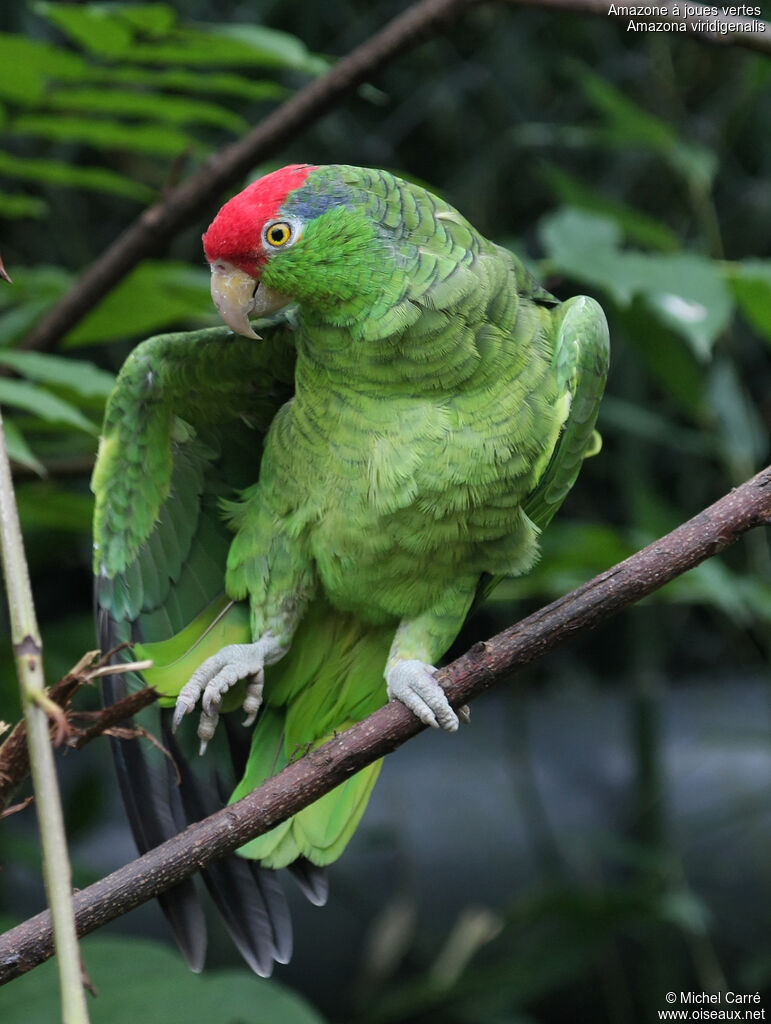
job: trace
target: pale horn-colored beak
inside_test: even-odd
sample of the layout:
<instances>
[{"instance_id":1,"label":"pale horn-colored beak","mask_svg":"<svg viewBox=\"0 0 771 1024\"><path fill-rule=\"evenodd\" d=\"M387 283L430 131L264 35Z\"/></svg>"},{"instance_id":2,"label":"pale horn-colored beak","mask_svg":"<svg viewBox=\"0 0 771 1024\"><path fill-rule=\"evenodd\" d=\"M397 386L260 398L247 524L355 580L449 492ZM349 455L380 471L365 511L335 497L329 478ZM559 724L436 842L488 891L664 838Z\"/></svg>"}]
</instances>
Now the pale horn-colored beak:
<instances>
[{"instance_id":1,"label":"pale horn-colored beak","mask_svg":"<svg viewBox=\"0 0 771 1024\"><path fill-rule=\"evenodd\" d=\"M269 315L286 305L292 300L268 288L244 272L224 261L215 261L211 266L211 294L215 305L224 322L237 334L250 338L259 338L250 325L249 320L250 315L257 317Z\"/></svg>"}]
</instances>

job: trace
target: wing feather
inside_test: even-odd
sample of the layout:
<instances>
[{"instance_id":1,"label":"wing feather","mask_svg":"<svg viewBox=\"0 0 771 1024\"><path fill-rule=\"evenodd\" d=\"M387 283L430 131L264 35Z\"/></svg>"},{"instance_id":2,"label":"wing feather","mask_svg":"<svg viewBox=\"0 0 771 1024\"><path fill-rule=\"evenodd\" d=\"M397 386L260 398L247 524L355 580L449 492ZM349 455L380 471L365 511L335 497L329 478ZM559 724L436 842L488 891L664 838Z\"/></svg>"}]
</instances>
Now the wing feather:
<instances>
[{"instance_id":1,"label":"wing feather","mask_svg":"<svg viewBox=\"0 0 771 1024\"><path fill-rule=\"evenodd\" d=\"M260 329L266 340L258 343L235 338L225 329L155 337L137 348L126 363L109 403L93 486L96 497L95 530L95 595L100 643L104 651L122 643L164 644L199 617L204 627L206 609L215 609L224 594L224 567L230 538L218 510L218 500L253 482L262 439L272 417L292 393L293 343L288 325L280 321ZM232 767L221 742L217 770L204 779L169 729L168 711L145 710L139 723L159 736L165 753L139 739L113 739L112 744L119 785L137 847L144 852L221 807L243 766ZM274 873L233 855L201 872L204 882L247 964L260 975L269 976L274 961L287 962L292 950L291 924L283 891ZM192 879L163 894L159 900L191 969L201 970L205 956L207 928ZM107 676L102 687L107 705L146 683L139 674ZM322 887L310 872L305 887L316 903ZM115 661L131 659L131 649L117 653Z\"/></svg>"}]
</instances>

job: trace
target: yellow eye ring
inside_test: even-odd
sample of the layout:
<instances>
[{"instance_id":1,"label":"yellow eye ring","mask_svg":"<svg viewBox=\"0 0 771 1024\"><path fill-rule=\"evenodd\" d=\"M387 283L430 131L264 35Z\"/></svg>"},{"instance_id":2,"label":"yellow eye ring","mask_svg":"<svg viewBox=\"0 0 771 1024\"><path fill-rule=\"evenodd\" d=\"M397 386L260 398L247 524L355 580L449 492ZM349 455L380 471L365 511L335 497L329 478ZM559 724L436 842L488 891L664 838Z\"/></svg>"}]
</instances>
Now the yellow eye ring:
<instances>
[{"instance_id":1,"label":"yellow eye ring","mask_svg":"<svg viewBox=\"0 0 771 1024\"><path fill-rule=\"evenodd\" d=\"M287 222L280 221L269 224L266 228L264 234L265 240L269 246L276 248L280 248L288 243L292 236L292 225Z\"/></svg>"}]
</instances>

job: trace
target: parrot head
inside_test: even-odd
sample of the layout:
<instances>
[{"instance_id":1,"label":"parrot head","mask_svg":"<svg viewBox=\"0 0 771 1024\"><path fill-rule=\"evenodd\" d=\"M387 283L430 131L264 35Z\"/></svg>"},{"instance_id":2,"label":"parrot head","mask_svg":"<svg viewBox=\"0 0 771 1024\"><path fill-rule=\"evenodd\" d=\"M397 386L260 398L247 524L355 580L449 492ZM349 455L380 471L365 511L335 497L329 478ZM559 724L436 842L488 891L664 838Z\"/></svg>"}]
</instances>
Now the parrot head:
<instances>
[{"instance_id":1,"label":"parrot head","mask_svg":"<svg viewBox=\"0 0 771 1024\"><path fill-rule=\"evenodd\" d=\"M236 334L257 338L249 323L249 317L265 316L294 301L307 306L338 311L337 322L345 322L344 310L372 300L378 275L373 268L382 263L383 241L371 220L356 201L355 190L336 168L305 165L289 165L254 182L223 206L203 236L204 251L211 268L211 294L222 319Z\"/></svg>"}]
</instances>

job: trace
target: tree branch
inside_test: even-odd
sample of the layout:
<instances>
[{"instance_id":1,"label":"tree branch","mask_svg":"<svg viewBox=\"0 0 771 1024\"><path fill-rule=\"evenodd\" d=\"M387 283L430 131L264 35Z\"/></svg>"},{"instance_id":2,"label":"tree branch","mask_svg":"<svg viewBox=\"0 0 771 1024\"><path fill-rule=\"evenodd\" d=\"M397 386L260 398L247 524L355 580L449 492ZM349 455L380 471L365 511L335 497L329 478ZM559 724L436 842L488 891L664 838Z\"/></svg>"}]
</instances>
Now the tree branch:
<instances>
[{"instance_id":1,"label":"tree branch","mask_svg":"<svg viewBox=\"0 0 771 1024\"><path fill-rule=\"evenodd\" d=\"M399 56L440 31L468 9L501 0L420 0L335 64L328 73L309 84L272 113L246 135L210 158L195 175L166 195L165 199L150 207L112 243L20 343L21 348L48 351L141 261L154 253L180 231L213 208L222 192L238 183L252 166L275 155L282 147L340 102L344 97ZM682 21L693 37L724 45L732 45L771 52L771 25L751 19L729 19L767 26L765 32L734 32L727 35L694 30L690 25L695 19L671 16L644 20ZM608 16L609 0L507 0L511 4ZM711 19L705 14L701 20L727 22L726 18Z\"/></svg>"},{"instance_id":2,"label":"tree branch","mask_svg":"<svg viewBox=\"0 0 771 1024\"><path fill-rule=\"evenodd\" d=\"M286 819L374 760L386 755L425 728L402 704L392 702L288 767L247 796L197 824L73 896L79 934L89 933L155 896ZM587 631L728 546L753 527L771 523L771 466L666 536L486 642L480 642L437 675L454 707L468 702L489 687L579 633ZM49 914L42 913L0 936L0 985L50 958L52 950Z\"/></svg>"}]
</instances>

